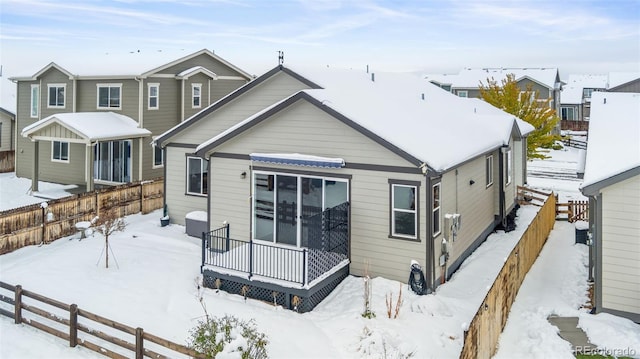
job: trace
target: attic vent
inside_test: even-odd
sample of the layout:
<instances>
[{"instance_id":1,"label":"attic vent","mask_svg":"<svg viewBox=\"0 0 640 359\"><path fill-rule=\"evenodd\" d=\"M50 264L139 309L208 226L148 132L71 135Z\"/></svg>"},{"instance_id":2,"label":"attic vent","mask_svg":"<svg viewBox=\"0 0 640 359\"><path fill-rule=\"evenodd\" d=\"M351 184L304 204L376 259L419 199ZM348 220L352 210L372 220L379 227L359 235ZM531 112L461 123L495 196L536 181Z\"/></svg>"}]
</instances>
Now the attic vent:
<instances>
[{"instance_id":1,"label":"attic vent","mask_svg":"<svg viewBox=\"0 0 640 359\"><path fill-rule=\"evenodd\" d=\"M371 73L371 81L374 82L375 82L375 73Z\"/></svg>"},{"instance_id":2,"label":"attic vent","mask_svg":"<svg viewBox=\"0 0 640 359\"><path fill-rule=\"evenodd\" d=\"M606 104L606 100L607 102L606 98L603 98L603 103Z\"/></svg>"},{"instance_id":3,"label":"attic vent","mask_svg":"<svg viewBox=\"0 0 640 359\"><path fill-rule=\"evenodd\" d=\"M421 95L421 99L424 100L425 99L425 95L423 92Z\"/></svg>"}]
</instances>

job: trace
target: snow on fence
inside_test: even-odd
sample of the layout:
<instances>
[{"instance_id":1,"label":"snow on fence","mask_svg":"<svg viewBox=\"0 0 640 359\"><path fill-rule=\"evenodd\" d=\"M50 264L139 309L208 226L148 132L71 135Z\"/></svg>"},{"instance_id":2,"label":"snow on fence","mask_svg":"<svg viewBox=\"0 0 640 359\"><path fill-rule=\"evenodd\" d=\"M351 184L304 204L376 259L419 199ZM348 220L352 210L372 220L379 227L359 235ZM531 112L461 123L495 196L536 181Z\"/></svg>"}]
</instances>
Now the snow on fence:
<instances>
[{"instance_id":1,"label":"snow on fence","mask_svg":"<svg viewBox=\"0 0 640 359\"><path fill-rule=\"evenodd\" d=\"M464 342L460 357L462 359L491 358L495 353L499 337L506 324L509 313L518 291L526 275L538 256L548 237L555 223L556 207L556 199L555 195L549 195L536 216L506 260L494 283L486 295L484 300L464 334Z\"/></svg>"},{"instance_id":2,"label":"snow on fence","mask_svg":"<svg viewBox=\"0 0 640 359\"><path fill-rule=\"evenodd\" d=\"M0 173L11 172L15 171L14 163L15 165L15 151L11 150L12 151L0 151Z\"/></svg>"},{"instance_id":3,"label":"snow on fence","mask_svg":"<svg viewBox=\"0 0 640 359\"><path fill-rule=\"evenodd\" d=\"M25 290L19 285L14 286L0 281L0 288L5 289L0 294L0 314L13 319L15 324L26 324L47 333L68 341L70 347L82 346L110 358L133 358L140 359L144 357L159 358L171 358L180 357L205 358L206 356L184 346L148 333L139 327L135 328L98 315L79 308L76 304L67 304L30 291ZM7 291L11 291L13 295L8 295ZM8 306L14 307L9 311Z\"/></svg>"},{"instance_id":4,"label":"snow on fence","mask_svg":"<svg viewBox=\"0 0 640 359\"><path fill-rule=\"evenodd\" d=\"M120 217L141 212L145 214L162 207L164 182L160 180L137 182L108 188L48 201L46 206L40 204L36 204L0 212L0 255L26 246L51 242L62 237L68 236L77 232L76 223L84 221L89 221L101 213L113 211Z\"/></svg>"}]
</instances>

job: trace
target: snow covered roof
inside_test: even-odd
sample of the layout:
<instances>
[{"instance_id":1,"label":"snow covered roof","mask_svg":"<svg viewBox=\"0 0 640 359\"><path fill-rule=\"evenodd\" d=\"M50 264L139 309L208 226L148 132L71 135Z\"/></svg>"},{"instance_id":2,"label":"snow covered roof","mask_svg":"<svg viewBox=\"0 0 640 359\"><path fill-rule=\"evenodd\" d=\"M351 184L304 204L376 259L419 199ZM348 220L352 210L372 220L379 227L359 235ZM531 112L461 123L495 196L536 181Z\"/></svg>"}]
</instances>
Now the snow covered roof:
<instances>
[{"instance_id":1,"label":"snow covered roof","mask_svg":"<svg viewBox=\"0 0 640 359\"><path fill-rule=\"evenodd\" d=\"M597 92L592 95L590 124L584 178L581 191L585 194L593 194L599 189L615 181L616 176L633 171L640 173L640 94L634 93Z\"/></svg>"},{"instance_id":2,"label":"snow covered roof","mask_svg":"<svg viewBox=\"0 0 640 359\"><path fill-rule=\"evenodd\" d=\"M317 70L294 71L323 88L304 90L270 106L198 146L197 154L205 154L229 138L287 106L292 100L305 99L321 107L326 106L344 117L355 128L363 128L378 138L418 161L437 171L443 171L496 148L508 144L514 127L524 136L533 131L533 127L509 114L478 99L462 98L446 92L419 77L407 74L389 73L368 74L363 71L322 68Z\"/></svg>"},{"instance_id":3,"label":"snow covered roof","mask_svg":"<svg viewBox=\"0 0 640 359\"><path fill-rule=\"evenodd\" d=\"M182 78L187 79L192 76L199 73L203 73L210 77L214 79L217 78L217 75L211 71L207 69L202 66L196 66L191 68L190 68L183 71L176 75L177 78Z\"/></svg>"},{"instance_id":4,"label":"snow covered roof","mask_svg":"<svg viewBox=\"0 0 640 359\"><path fill-rule=\"evenodd\" d=\"M24 128L21 133L23 137L36 138L39 136L38 132L47 127L54 124L58 124L76 134L80 139L76 141L70 140L70 142L81 142L86 143L98 141L145 137L151 135L150 131L146 129L137 127L139 123L127 116L110 112L77 112L75 113L61 113L49 116L30 125Z\"/></svg>"},{"instance_id":5,"label":"snow covered roof","mask_svg":"<svg viewBox=\"0 0 640 359\"><path fill-rule=\"evenodd\" d=\"M207 54L237 72L249 80L252 76L207 49L203 49L185 56L183 50L179 51L133 51L129 53L109 53L101 54L91 57L91 61L87 61L85 57L79 57L74 60L54 61L42 68L34 70L34 76L14 77L10 80L31 80L35 79L50 68L54 67L71 77L110 77L114 76L123 77L148 76L161 71L174 65L203 54Z\"/></svg>"},{"instance_id":6,"label":"snow covered roof","mask_svg":"<svg viewBox=\"0 0 640 359\"><path fill-rule=\"evenodd\" d=\"M425 78L429 81L450 85L454 88L478 88L481 82L486 85L488 79L493 78L499 83L506 78L508 74L514 74L516 81L526 78L539 83L551 89L557 88L558 68L467 68L462 70L457 74L434 74L426 75Z\"/></svg>"},{"instance_id":7,"label":"snow covered roof","mask_svg":"<svg viewBox=\"0 0 640 359\"><path fill-rule=\"evenodd\" d=\"M603 74L571 74L568 78L566 85L562 88L560 104L582 104L583 88L605 89L607 88L608 76Z\"/></svg>"},{"instance_id":8,"label":"snow covered roof","mask_svg":"<svg viewBox=\"0 0 640 359\"><path fill-rule=\"evenodd\" d=\"M610 72L608 76L608 84L607 88L610 89L640 78L640 72Z\"/></svg>"}]
</instances>

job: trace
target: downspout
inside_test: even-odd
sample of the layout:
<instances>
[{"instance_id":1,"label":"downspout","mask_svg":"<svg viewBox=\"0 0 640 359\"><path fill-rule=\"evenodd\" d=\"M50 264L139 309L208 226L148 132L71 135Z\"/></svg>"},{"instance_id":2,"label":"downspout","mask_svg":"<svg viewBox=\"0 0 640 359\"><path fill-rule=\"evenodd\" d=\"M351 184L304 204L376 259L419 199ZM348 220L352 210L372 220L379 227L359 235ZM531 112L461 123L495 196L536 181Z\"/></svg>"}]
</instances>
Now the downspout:
<instances>
[{"instance_id":1,"label":"downspout","mask_svg":"<svg viewBox=\"0 0 640 359\"><path fill-rule=\"evenodd\" d=\"M76 92L77 86L77 80L74 76L72 79L73 91L72 90L73 96L73 101L72 112L74 112L74 114L77 110L77 90Z\"/></svg>"},{"instance_id":2,"label":"downspout","mask_svg":"<svg viewBox=\"0 0 640 359\"><path fill-rule=\"evenodd\" d=\"M425 223L427 228L425 229L426 237L426 249L425 247L426 255L426 264L425 268L428 268L429 273L427 275L427 287L431 293L435 290L435 262L434 258L435 254L433 234L432 231L433 229L431 211L432 205L431 187L432 189L432 179L429 175L427 166L424 162L420 167L424 176L427 187L424 192L426 197L426 207L424 212L426 217Z\"/></svg>"},{"instance_id":3,"label":"downspout","mask_svg":"<svg viewBox=\"0 0 640 359\"><path fill-rule=\"evenodd\" d=\"M505 151L508 147L503 146L500 148L499 165L499 217L500 223L504 226L506 226L505 203L505 199L504 176L504 163Z\"/></svg>"},{"instance_id":4,"label":"downspout","mask_svg":"<svg viewBox=\"0 0 640 359\"><path fill-rule=\"evenodd\" d=\"M144 101L143 97L144 93L143 90L143 86L144 80L137 76L133 79L138 82L139 91L138 100L138 127L143 129L143 105ZM140 138L139 143L139 148L138 152L139 158L138 175L138 179L140 182L143 178L142 174L143 170L143 145L142 138Z\"/></svg>"},{"instance_id":5,"label":"downspout","mask_svg":"<svg viewBox=\"0 0 640 359\"><path fill-rule=\"evenodd\" d=\"M184 121L185 111L185 81L184 79L185 78L181 79L181 113L180 122Z\"/></svg>"}]
</instances>

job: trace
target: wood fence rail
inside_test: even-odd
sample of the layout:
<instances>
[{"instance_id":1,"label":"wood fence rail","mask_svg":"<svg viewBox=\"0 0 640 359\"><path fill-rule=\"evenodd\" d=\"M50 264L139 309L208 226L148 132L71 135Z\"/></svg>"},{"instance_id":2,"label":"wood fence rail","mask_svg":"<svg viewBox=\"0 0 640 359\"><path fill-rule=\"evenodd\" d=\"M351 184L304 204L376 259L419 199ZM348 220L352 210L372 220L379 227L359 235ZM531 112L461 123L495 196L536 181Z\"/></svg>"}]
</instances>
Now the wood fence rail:
<instances>
[{"instance_id":1,"label":"wood fence rail","mask_svg":"<svg viewBox=\"0 0 640 359\"><path fill-rule=\"evenodd\" d=\"M463 359L490 358L495 354L499 337L506 324L509 313L518 291L527 273L535 261L555 223L555 211L556 199L554 195L549 195L533 220L507 259L484 300L464 334L464 344L459 358Z\"/></svg>"},{"instance_id":2,"label":"wood fence rail","mask_svg":"<svg viewBox=\"0 0 640 359\"><path fill-rule=\"evenodd\" d=\"M77 230L75 224L82 221L89 221L101 213L115 211L117 216L121 217L140 212L144 214L163 207L163 193L164 183L162 179L138 182L103 189L48 201L45 209L40 203L0 212L0 255L30 245L49 243L60 238L74 234ZM54 218L49 222L47 218Z\"/></svg>"},{"instance_id":3,"label":"wood fence rail","mask_svg":"<svg viewBox=\"0 0 640 359\"><path fill-rule=\"evenodd\" d=\"M569 199L567 203L556 203L556 216L565 215L567 220L571 223L582 220L583 221L589 221L589 201L587 200L578 201ZM566 218L562 217L558 219L564 219Z\"/></svg>"},{"instance_id":4,"label":"wood fence rail","mask_svg":"<svg viewBox=\"0 0 640 359\"><path fill-rule=\"evenodd\" d=\"M204 354L199 353L192 349L146 332L141 328L135 328L81 309L75 304L67 304L30 291L25 290L19 285L14 286L4 282L0 281L0 288L13 293L12 297L0 292L0 301L13 306L13 311L0 307L0 314L14 319L15 324L23 323L69 342L70 347L82 346L110 358L126 359L132 357L139 359L144 357L157 358L172 358L168 355L182 355L194 358L207 358ZM45 304L61 310L64 316L40 308L36 305ZM155 350L145 347L145 341L151 342L162 349L163 353L159 353ZM98 329L96 323L105 327L112 328L115 334L108 334ZM95 342L95 338L110 344L106 347ZM23 300L27 297L31 299L37 304L27 304ZM78 323L79 316L92 324ZM135 342L131 342L122 337L132 336ZM25 311L34 314L28 318L23 315ZM82 338L78 336L78 332L85 333ZM60 326L65 327L65 331L59 330Z\"/></svg>"},{"instance_id":5,"label":"wood fence rail","mask_svg":"<svg viewBox=\"0 0 640 359\"><path fill-rule=\"evenodd\" d=\"M15 153L14 149L9 151L0 151L0 173L13 172L15 169Z\"/></svg>"}]
</instances>

